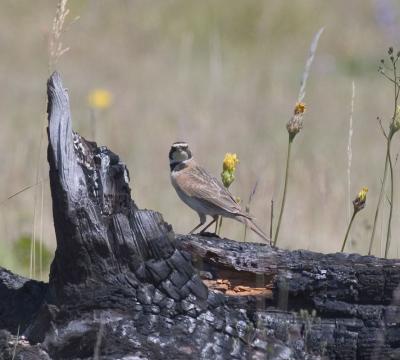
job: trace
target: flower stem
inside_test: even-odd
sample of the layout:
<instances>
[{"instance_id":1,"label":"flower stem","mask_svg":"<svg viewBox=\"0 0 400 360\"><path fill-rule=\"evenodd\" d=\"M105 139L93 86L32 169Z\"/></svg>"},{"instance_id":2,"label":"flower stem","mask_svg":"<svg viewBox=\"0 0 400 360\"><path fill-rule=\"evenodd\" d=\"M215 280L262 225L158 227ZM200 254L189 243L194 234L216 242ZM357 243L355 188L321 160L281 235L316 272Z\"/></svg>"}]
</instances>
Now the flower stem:
<instances>
[{"instance_id":1,"label":"flower stem","mask_svg":"<svg viewBox=\"0 0 400 360\"><path fill-rule=\"evenodd\" d=\"M348 236L354 219L357 212L358 211L353 211L353 214L350 221L344 238L341 250L341 252L343 252L345 247Z\"/></svg>"},{"instance_id":2,"label":"flower stem","mask_svg":"<svg viewBox=\"0 0 400 360\"><path fill-rule=\"evenodd\" d=\"M381 204L383 196L386 180L387 174L387 170L389 162L389 152L387 151L384 169L383 177L380 191L377 205L375 213L374 221L373 225L372 234L370 240L368 255L371 255L375 234L378 217ZM390 140L388 140L388 150L390 146L390 143L389 145Z\"/></svg>"},{"instance_id":3,"label":"flower stem","mask_svg":"<svg viewBox=\"0 0 400 360\"><path fill-rule=\"evenodd\" d=\"M394 112L392 120L391 127L387 140L387 157L389 165L390 175L390 202L389 206L390 206L388 222L387 232L387 236L385 250L385 258L387 258L390 246L391 236L391 224L393 211L394 191L394 187L393 168L390 149L391 143L392 138L394 134L398 129L395 125L396 117L398 116L397 111L398 105L398 99L400 91L399 85L397 83L398 78L397 76L396 63L398 58L393 62L394 82Z\"/></svg>"},{"instance_id":4,"label":"flower stem","mask_svg":"<svg viewBox=\"0 0 400 360\"><path fill-rule=\"evenodd\" d=\"M388 222L387 232L387 236L385 250L385 258L387 258L388 253L390 245L391 237L391 225L393 209L393 199L394 201L393 194L394 188L393 169L390 150L391 140L389 137L388 142L387 153L389 166L390 176L390 202L389 206L390 206Z\"/></svg>"},{"instance_id":5,"label":"flower stem","mask_svg":"<svg viewBox=\"0 0 400 360\"><path fill-rule=\"evenodd\" d=\"M287 154L286 167L285 174L284 187L281 205L277 226L275 233L274 239L273 246L276 246L278 238L279 232L280 227L283 213L286 199L287 186L289 169L290 159L291 150L291 146L293 141L293 137L289 133L288 149Z\"/></svg>"}]
</instances>

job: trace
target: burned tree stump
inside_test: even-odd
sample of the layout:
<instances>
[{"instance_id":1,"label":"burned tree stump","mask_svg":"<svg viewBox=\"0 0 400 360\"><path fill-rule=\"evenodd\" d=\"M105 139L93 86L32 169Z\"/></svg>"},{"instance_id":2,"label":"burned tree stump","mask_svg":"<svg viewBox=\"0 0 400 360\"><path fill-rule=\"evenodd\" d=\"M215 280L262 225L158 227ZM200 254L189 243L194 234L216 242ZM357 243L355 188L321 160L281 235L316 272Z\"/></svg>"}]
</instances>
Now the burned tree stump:
<instances>
[{"instance_id":1,"label":"burned tree stump","mask_svg":"<svg viewBox=\"0 0 400 360\"><path fill-rule=\"evenodd\" d=\"M212 236L176 235L158 212L140 209L131 198L128 170L118 156L105 147L100 147L73 132L67 91L63 87L59 73L54 73L48 82L49 147L48 156L57 246L48 284L22 278L0 269L0 329L0 359L20 359L259 359L379 359L400 358L400 325L399 302L400 262L350 254L322 254L306 251L287 251L260 244L241 243ZM25 338L16 337L18 330Z\"/></svg>"}]
</instances>

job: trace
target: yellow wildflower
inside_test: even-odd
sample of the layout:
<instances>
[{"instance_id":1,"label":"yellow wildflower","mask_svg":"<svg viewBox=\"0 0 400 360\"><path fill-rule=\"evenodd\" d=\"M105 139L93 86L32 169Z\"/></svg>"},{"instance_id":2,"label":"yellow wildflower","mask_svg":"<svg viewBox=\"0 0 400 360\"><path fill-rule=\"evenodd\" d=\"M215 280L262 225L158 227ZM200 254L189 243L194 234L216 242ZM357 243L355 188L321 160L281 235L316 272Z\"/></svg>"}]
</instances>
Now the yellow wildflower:
<instances>
[{"instance_id":1,"label":"yellow wildflower","mask_svg":"<svg viewBox=\"0 0 400 360\"><path fill-rule=\"evenodd\" d=\"M306 110L306 104L303 102L298 102L298 104L297 102L295 106L294 113L295 115L299 114L303 114Z\"/></svg>"},{"instance_id":2,"label":"yellow wildflower","mask_svg":"<svg viewBox=\"0 0 400 360\"><path fill-rule=\"evenodd\" d=\"M343 242L341 250L341 252L343 252L345 247L348 236L354 219L357 213L363 209L365 209L364 208L366 204L366 198L368 191L368 187L363 187L359 192L357 196L353 201L354 211L348 226L347 229Z\"/></svg>"},{"instance_id":3,"label":"yellow wildflower","mask_svg":"<svg viewBox=\"0 0 400 360\"><path fill-rule=\"evenodd\" d=\"M223 170L221 174L221 178L222 182L227 189L232 183L235 179L235 178L234 174L236 170L236 166L239 161L239 160L236 154L228 153L226 153L223 163Z\"/></svg>"},{"instance_id":4,"label":"yellow wildflower","mask_svg":"<svg viewBox=\"0 0 400 360\"><path fill-rule=\"evenodd\" d=\"M236 165L239 161L239 160L236 154L228 153L226 153L223 163L223 170L225 171L234 172L236 169Z\"/></svg>"},{"instance_id":5,"label":"yellow wildflower","mask_svg":"<svg viewBox=\"0 0 400 360\"><path fill-rule=\"evenodd\" d=\"M294 114L287 124L286 126L289 134L289 139L291 143L296 136L298 132L299 133L303 126L303 116L306 109L306 105L302 102L297 102L294 109Z\"/></svg>"},{"instance_id":6,"label":"yellow wildflower","mask_svg":"<svg viewBox=\"0 0 400 360\"><path fill-rule=\"evenodd\" d=\"M360 201L364 201L366 200L366 196L368 192L368 187L363 187L361 191L358 194L358 199L362 200Z\"/></svg>"},{"instance_id":7,"label":"yellow wildflower","mask_svg":"<svg viewBox=\"0 0 400 360\"><path fill-rule=\"evenodd\" d=\"M353 201L354 211L356 213L364 208L366 203L366 198L368 190L368 188L364 186Z\"/></svg>"},{"instance_id":8,"label":"yellow wildflower","mask_svg":"<svg viewBox=\"0 0 400 360\"><path fill-rule=\"evenodd\" d=\"M94 89L89 93L88 100L89 106L95 109L106 109L111 106L112 99L112 95L108 90L102 89Z\"/></svg>"}]
</instances>

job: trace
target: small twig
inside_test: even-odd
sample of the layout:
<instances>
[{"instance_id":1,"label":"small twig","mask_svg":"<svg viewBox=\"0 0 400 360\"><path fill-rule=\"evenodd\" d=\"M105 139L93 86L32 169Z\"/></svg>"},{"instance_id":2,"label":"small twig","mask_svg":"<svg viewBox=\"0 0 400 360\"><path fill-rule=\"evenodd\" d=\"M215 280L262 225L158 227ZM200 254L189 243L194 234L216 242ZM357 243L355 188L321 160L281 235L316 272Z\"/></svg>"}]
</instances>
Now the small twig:
<instances>
[{"instance_id":1,"label":"small twig","mask_svg":"<svg viewBox=\"0 0 400 360\"><path fill-rule=\"evenodd\" d=\"M40 180L38 184L34 184L27 186L13 194L8 197L2 201L0 202L0 206L4 205L6 202L18 195L36 186L41 183L46 181L50 179L47 176L47 178Z\"/></svg>"},{"instance_id":2,"label":"small twig","mask_svg":"<svg viewBox=\"0 0 400 360\"><path fill-rule=\"evenodd\" d=\"M381 118L379 116L377 119L381 130L383 134L383 135L387 140L388 138L388 136L385 131L383 127Z\"/></svg>"},{"instance_id":3,"label":"small twig","mask_svg":"<svg viewBox=\"0 0 400 360\"><path fill-rule=\"evenodd\" d=\"M381 63L380 67L379 72L382 72L383 66L386 70L390 71L394 71L392 70L394 69L386 65L386 63Z\"/></svg>"},{"instance_id":4,"label":"small twig","mask_svg":"<svg viewBox=\"0 0 400 360\"><path fill-rule=\"evenodd\" d=\"M394 80L388 76L385 72L381 71L380 70L381 75L382 75L388 80L394 84L398 86L400 85Z\"/></svg>"}]
</instances>

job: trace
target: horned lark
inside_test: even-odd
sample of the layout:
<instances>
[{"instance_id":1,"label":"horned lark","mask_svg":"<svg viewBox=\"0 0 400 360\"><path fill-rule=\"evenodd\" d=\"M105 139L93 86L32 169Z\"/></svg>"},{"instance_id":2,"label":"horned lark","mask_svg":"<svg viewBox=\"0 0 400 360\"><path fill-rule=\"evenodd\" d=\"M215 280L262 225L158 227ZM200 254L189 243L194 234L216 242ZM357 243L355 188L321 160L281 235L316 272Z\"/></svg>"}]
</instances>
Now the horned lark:
<instances>
[{"instance_id":1,"label":"horned lark","mask_svg":"<svg viewBox=\"0 0 400 360\"><path fill-rule=\"evenodd\" d=\"M250 215L244 212L229 191L213 175L209 174L206 170L196 163L186 142L177 142L172 145L169 153L169 157L171 174L171 182L182 201L198 213L200 220L200 224L195 227L190 233L192 233L205 224L207 215L213 216L213 220L201 230L201 234L207 229L221 216L234 219L246 225L266 241L270 241L262 230L257 226Z\"/></svg>"}]
</instances>

